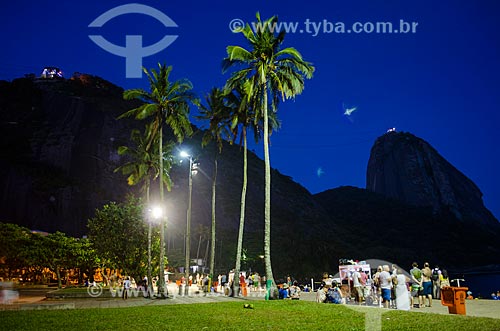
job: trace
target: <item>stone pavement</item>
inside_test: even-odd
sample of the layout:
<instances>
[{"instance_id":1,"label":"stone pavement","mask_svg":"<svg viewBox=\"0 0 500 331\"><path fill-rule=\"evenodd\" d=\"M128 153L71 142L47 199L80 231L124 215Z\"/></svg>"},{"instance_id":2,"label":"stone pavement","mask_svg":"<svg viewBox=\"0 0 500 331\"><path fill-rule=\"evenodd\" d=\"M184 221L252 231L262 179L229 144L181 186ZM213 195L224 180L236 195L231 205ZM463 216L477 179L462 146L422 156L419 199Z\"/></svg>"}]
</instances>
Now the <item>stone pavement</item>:
<instances>
[{"instance_id":1,"label":"stone pavement","mask_svg":"<svg viewBox=\"0 0 500 331\"><path fill-rule=\"evenodd\" d=\"M141 297L132 297L126 300L119 298L99 298L65 299L47 299L43 296L25 296L21 295L18 301L10 305L0 305L0 310L18 310L41 309L77 309L100 308L114 308L144 306L154 306L176 304L210 303L238 301L247 303L250 300L264 300L263 293L250 292L247 297L229 297L217 293L205 295L194 288L190 292L190 296L179 296L173 289L168 293L172 293L171 297L167 299L149 299ZM500 301L490 300L466 300L466 312L467 316L485 317L496 318L500 319ZM440 300L433 300L433 307L418 308L412 309L411 312L444 314L448 314L448 307L442 306ZM301 300L306 301L315 301L316 293L301 293ZM371 309L379 309L385 311L390 310L377 307L349 306L359 310Z\"/></svg>"}]
</instances>

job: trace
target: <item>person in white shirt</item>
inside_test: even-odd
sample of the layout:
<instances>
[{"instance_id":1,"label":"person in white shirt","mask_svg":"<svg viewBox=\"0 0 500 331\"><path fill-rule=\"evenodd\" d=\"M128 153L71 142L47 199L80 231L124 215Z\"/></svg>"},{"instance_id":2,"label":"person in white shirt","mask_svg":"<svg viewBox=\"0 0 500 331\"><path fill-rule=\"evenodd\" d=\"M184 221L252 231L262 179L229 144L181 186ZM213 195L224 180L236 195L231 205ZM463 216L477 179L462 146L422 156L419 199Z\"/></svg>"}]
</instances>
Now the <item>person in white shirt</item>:
<instances>
[{"instance_id":1,"label":"person in white shirt","mask_svg":"<svg viewBox=\"0 0 500 331\"><path fill-rule=\"evenodd\" d=\"M123 282L124 287L122 295L123 300L128 298L128 292L131 286L131 282L129 277L126 277L124 283Z\"/></svg>"},{"instance_id":2,"label":"person in white shirt","mask_svg":"<svg viewBox=\"0 0 500 331\"><path fill-rule=\"evenodd\" d=\"M355 296L355 300L360 306L363 300L363 288L362 283L361 276L360 272L363 272L361 267L358 272L356 269L352 275L354 292Z\"/></svg>"},{"instance_id":3,"label":"person in white shirt","mask_svg":"<svg viewBox=\"0 0 500 331\"><path fill-rule=\"evenodd\" d=\"M388 265L384 265L383 267L383 271L380 273L379 278L382 295L382 301L384 305L385 308L389 308L389 306L391 298L392 278L390 273L389 272L390 269Z\"/></svg>"}]
</instances>

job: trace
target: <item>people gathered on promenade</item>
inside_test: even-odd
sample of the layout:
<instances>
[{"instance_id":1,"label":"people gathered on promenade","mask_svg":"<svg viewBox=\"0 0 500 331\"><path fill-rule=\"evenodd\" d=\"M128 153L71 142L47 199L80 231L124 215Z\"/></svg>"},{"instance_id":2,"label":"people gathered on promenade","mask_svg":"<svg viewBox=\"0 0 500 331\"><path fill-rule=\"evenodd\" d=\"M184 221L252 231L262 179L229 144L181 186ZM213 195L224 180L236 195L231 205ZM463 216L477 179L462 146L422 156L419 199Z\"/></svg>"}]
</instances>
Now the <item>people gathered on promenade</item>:
<instances>
[{"instance_id":1,"label":"people gathered on promenade","mask_svg":"<svg viewBox=\"0 0 500 331\"><path fill-rule=\"evenodd\" d=\"M332 289L336 289L342 298L336 301L350 304L365 305L377 305L381 307L402 310L408 310L416 308L432 307L433 299L439 300L442 288L450 286L450 279L446 269L440 269L436 264L432 270L428 262L423 262L423 268L419 269L419 264L414 261L408 273L396 265L381 265L374 269L372 277L368 277L366 273L356 264L348 267L344 266L339 267L339 277L336 282L330 274L324 273L322 283L317 291L316 302L334 302ZM491 297L500 298L495 292Z\"/></svg>"},{"instance_id":2,"label":"people gathered on promenade","mask_svg":"<svg viewBox=\"0 0 500 331\"><path fill-rule=\"evenodd\" d=\"M383 307L387 309L409 310L416 308L432 307L433 299L439 300L441 289L451 285L447 269L440 269L436 264L432 270L428 262L423 263L423 268L419 269L418 262L413 262L409 273L395 264L371 265L363 261L359 263L339 264L338 274L334 277L328 272L324 273L321 282L315 281L311 278L298 280L289 274L276 279L276 284L266 284L266 277L256 272L242 271L235 273L234 270L211 277L207 274L190 274L188 281L181 274L176 282L180 286L190 286L189 291L178 291L179 295L183 293L200 294L206 295L210 293L229 296L269 296L270 291L276 291L276 298L290 300L300 300L303 293L314 291L316 301L320 303L351 304ZM494 292L490 298L499 298L498 294ZM143 286L146 290L148 281L145 280ZM153 277L152 283L153 287L157 280ZM122 286L126 289L125 277ZM239 286L233 287L235 281Z\"/></svg>"}]
</instances>

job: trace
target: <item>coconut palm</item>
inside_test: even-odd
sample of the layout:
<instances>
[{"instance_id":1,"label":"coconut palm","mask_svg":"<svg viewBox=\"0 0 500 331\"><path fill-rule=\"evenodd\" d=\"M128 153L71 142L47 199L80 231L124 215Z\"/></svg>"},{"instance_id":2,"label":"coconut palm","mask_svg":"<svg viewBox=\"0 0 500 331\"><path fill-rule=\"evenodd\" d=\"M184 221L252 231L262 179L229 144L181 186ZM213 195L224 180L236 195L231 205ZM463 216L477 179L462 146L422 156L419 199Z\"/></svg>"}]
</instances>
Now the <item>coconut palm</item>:
<instances>
[{"instance_id":1,"label":"coconut palm","mask_svg":"<svg viewBox=\"0 0 500 331\"><path fill-rule=\"evenodd\" d=\"M158 138L158 144L159 168L163 169L164 156L163 153L163 127L165 123L172 130L174 135L179 143L183 141L184 137L192 134L192 128L189 119L189 102L196 102L195 96L192 91L193 86L189 80L185 79L170 82L169 77L172 70L171 66L158 64L158 70L151 69L149 73L145 68L142 68L148 79L150 87L150 92L143 89L132 89L124 92L124 98L128 100L133 99L138 99L144 103L140 106L124 113L118 118L133 117L140 120L152 117L152 119L148 134L149 140L146 149L150 149L154 141ZM158 292L163 296L164 286L164 226L160 226L160 274ZM163 205L164 201L164 188L163 181L159 180L160 204Z\"/></svg>"},{"instance_id":2,"label":"coconut palm","mask_svg":"<svg viewBox=\"0 0 500 331\"><path fill-rule=\"evenodd\" d=\"M245 86L246 97L256 99L256 119L261 117L263 121L263 132L265 171L264 246L266 277L274 286L274 279L271 266L270 233L271 217L270 200L271 178L269 148L269 123L268 108L271 107L272 111L277 112L278 101L293 98L304 90L304 79L312 77L314 67L308 62L304 61L300 53L294 48L289 47L281 49L285 36L285 32L274 33L278 18L274 16L262 22L259 13L256 13L257 23L262 28L254 32L248 23L241 31L250 47L248 50L240 46L227 46L227 55L223 63L223 70L225 71L232 67L237 67L227 82L228 88L233 88L242 82L248 80Z\"/></svg>"},{"instance_id":3,"label":"coconut palm","mask_svg":"<svg viewBox=\"0 0 500 331\"><path fill-rule=\"evenodd\" d=\"M170 192L172 184L170 173L173 163L173 159L172 152L174 143L169 143L163 146L163 158L164 162L162 162L163 171L160 171L160 159L156 151L156 147L159 141L154 141L149 150L147 149L149 138L148 134L151 133L149 126L146 124L145 135L142 135L140 131L135 129L131 133L131 140L135 146L120 146L118 149L118 155L125 155L129 157L129 161L116 169L115 172L119 171L128 176L127 181L129 185L136 185L142 182L143 184L142 189L145 193L147 206L150 206L150 185L152 180L156 180L162 174L160 179ZM153 294L152 285L151 258L152 236L152 224L148 221L148 295Z\"/></svg>"},{"instance_id":4,"label":"coconut palm","mask_svg":"<svg viewBox=\"0 0 500 331\"><path fill-rule=\"evenodd\" d=\"M205 147L212 141L216 142L217 148L215 149L214 162L214 169L212 179L212 200L211 223L211 243L210 260L209 267L210 279L213 279L214 272L215 256L216 228L216 184L218 168L217 157L222 151L223 143L224 139L230 137L230 126L229 117L231 109L227 105L225 102L225 95L221 89L217 88L213 88L210 93L206 98L206 105L200 105L200 114L197 119L209 121L209 126L202 139L202 146Z\"/></svg>"},{"instance_id":5,"label":"coconut palm","mask_svg":"<svg viewBox=\"0 0 500 331\"><path fill-rule=\"evenodd\" d=\"M244 85L249 82L243 82L232 90L228 94L228 99L229 103L232 107L231 118L231 127L234 141L239 136L243 147L243 170L242 187L240 203L240 218L237 245L235 264L235 278L238 278L241 267L241 261L243 245L243 239L245 218L247 185L248 181L247 170L247 128L253 123L254 109L252 102L254 99L246 98ZM237 295L239 291L239 281L233 281L233 294ZM254 132L254 136L257 140L259 136L257 132ZM254 125L253 128L257 129L259 127Z\"/></svg>"}]
</instances>

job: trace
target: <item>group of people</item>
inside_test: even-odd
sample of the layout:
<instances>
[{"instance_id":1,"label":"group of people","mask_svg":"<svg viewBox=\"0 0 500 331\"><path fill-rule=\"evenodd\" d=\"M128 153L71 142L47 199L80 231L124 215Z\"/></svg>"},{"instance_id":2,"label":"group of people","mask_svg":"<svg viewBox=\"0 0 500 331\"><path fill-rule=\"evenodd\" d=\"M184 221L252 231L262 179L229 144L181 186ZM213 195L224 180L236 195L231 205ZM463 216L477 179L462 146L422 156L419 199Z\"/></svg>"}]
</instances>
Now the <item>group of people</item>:
<instances>
[{"instance_id":1,"label":"group of people","mask_svg":"<svg viewBox=\"0 0 500 331\"><path fill-rule=\"evenodd\" d=\"M381 299L384 307L390 307L405 310L412 308L432 307L432 299L440 299L441 289L444 287L450 286L450 282L447 270L440 270L438 266L431 270L429 262L425 262L423 268L420 269L417 262L414 262L410 271L410 277L408 277L394 265L392 267L392 273L388 265L379 266L373 278L375 284L381 295Z\"/></svg>"},{"instance_id":2,"label":"group of people","mask_svg":"<svg viewBox=\"0 0 500 331\"><path fill-rule=\"evenodd\" d=\"M379 300L386 309L392 307L401 310L410 310L410 299L407 286L408 280L406 275L394 265L392 267L392 273L388 264L378 267L376 272L373 277L374 286L376 290L380 295Z\"/></svg>"},{"instance_id":3,"label":"group of people","mask_svg":"<svg viewBox=\"0 0 500 331\"><path fill-rule=\"evenodd\" d=\"M316 298L316 302L321 303L346 304L345 296L340 288L340 284L333 280L332 276L328 275L328 273L323 273L323 279L320 286L317 291Z\"/></svg>"},{"instance_id":4,"label":"group of people","mask_svg":"<svg viewBox=\"0 0 500 331\"><path fill-rule=\"evenodd\" d=\"M289 275L286 282L280 285L279 284L278 295L279 299L289 299L296 300L300 299L301 288L299 286L297 281L292 281L291 277Z\"/></svg>"},{"instance_id":5,"label":"group of people","mask_svg":"<svg viewBox=\"0 0 500 331\"><path fill-rule=\"evenodd\" d=\"M446 270L440 270L438 266L431 270L429 263L425 262L422 269L418 268L418 263L413 262L409 277L400 269L396 265L392 265L392 269L387 265L378 266L378 267L371 280L367 273L361 268L357 268L351 273L350 282L351 294L356 302L361 305L364 301L367 304L378 301L380 305L386 308L395 308L401 310L408 310L414 307L418 308L427 306L431 308L433 299L440 299L441 288L450 286L449 276ZM327 289L324 293L328 293Z\"/></svg>"},{"instance_id":6,"label":"group of people","mask_svg":"<svg viewBox=\"0 0 500 331\"><path fill-rule=\"evenodd\" d=\"M450 282L448 273L446 269L440 270L438 266L431 270L429 263L425 261L423 269L420 269L417 262L413 262L410 272L411 280L411 303L412 307L422 308L427 306L431 308L433 299L440 299L441 295L441 289L444 287L450 286ZM418 299L418 303L414 301Z\"/></svg>"}]
</instances>

